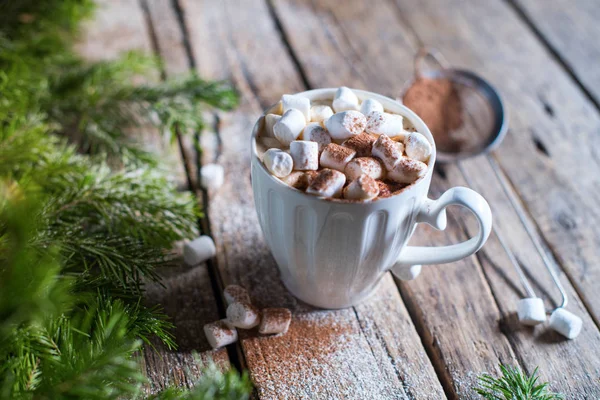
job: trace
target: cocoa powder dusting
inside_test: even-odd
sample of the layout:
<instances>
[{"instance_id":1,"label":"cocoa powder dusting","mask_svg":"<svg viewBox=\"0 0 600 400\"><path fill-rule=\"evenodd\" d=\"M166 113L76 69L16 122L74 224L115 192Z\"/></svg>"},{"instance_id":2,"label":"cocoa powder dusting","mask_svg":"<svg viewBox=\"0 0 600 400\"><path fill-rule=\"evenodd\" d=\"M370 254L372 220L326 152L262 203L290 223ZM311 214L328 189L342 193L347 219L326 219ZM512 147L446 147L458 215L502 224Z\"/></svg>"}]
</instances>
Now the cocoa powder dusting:
<instances>
[{"instance_id":1,"label":"cocoa powder dusting","mask_svg":"<svg viewBox=\"0 0 600 400\"><path fill-rule=\"evenodd\" d=\"M421 117L430 130L435 139L436 145L439 149L445 152L459 152L464 145L463 140L453 137L452 132L460 128L463 124L463 106L459 93L455 86L450 80L444 79L430 79L421 77L417 79L404 95L403 99L403 103Z\"/></svg>"},{"instance_id":2,"label":"cocoa powder dusting","mask_svg":"<svg viewBox=\"0 0 600 400\"><path fill-rule=\"evenodd\" d=\"M356 151L356 157L366 157L371 155L372 145L376 141L376 137L370 134L364 132L347 140L342 145Z\"/></svg>"},{"instance_id":3,"label":"cocoa powder dusting","mask_svg":"<svg viewBox=\"0 0 600 400\"><path fill-rule=\"evenodd\" d=\"M341 163L345 161L346 159L351 158L355 154L354 150L334 143L330 143L325 150L330 154L331 158L337 162Z\"/></svg>"}]
</instances>

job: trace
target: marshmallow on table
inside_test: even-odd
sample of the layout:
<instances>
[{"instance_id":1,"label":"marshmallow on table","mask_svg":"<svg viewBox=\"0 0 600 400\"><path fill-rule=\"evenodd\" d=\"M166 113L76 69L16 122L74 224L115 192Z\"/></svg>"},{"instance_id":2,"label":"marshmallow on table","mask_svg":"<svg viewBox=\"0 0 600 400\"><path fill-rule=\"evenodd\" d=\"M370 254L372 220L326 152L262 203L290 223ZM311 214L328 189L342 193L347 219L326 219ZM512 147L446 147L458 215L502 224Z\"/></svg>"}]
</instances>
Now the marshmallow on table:
<instances>
[{"instance_id":1,"label":"marshmallow on table","mask_svg":"<svg viewBox=\"0 0 600 400\"><path fill-rule=\"evenodd\" d=\"M550 317L549 326L554 330L569 339L574 339L580 333L582 326L582 322L581 318L570 312L562 308L558 308L552 313Z\"/></svg>"},{"instance_id":2,"label":"marshmallow on table","mask_svg":"<svg viewBox=\"0 0 600 400\"><path fill-rule=\"evenodd\" d=\"M431 154L432 148L431 144L429 142L425 137L425 136L417 132L409 132L404 140L405 144L405 150L406 154L409 158L424 162L428 160Z\"/></svg>"},{"instance_id":3,"label":"marshmallow on table","mask_svg":"<svg viewBox=\"0 0 600 400\"><path fill-rule=\"evenodd\" d=\"M336 91L332 105L333 109L336 113L349 110L358 110L358 106L359 102L358 98L354 92L350 89L346 87L340 87Z\"/></svg>"},{"instance_id":4,"label":"marshmallow on table","mask_svg":"<svg viewBox=\"0 0 600 400\"><path fill-rule=\"evenodd\" d=\"M379 160L373 157L360 157L352 160L346 165L345 172L346 175L349 180L353 180L356 179L362 175L368 176L374 179L379 179L383 177L384 172L384 168Z\"/></svg>"},{"instance_id":5,"label":"marshmallow on table","mask_svg":"<svg viewBox=\"0 0 600 400\"><path fill-rule=\"evenodd\" d=\"M217 164L207 164L202 166L200 170L200 174L201 186L207 189L215 190L222 186L224 182L224 170L222 166Z\"/></svg>"},{"instance_id":6,"label":"marshmallow on table","mask_svg":"<svg viewBox=\"0 0 600 400\"><path fill-rule=\"evenodd\" d=\"M348 111L338 112L332 116L326 121L325 125L331 137L337 140L344 140L350 138L363 132L365 129L367 121L364 115L357 111L350 110Z\"/></svg>"},{"instance_id":7,"label":"marshmallow on table","mask_svg":"<svg viewBox=\"0 0 600 400\"><path fill-rule=\"evenodd\" d=\"M329 134L325 128L321 124L317 122L313 122L306 125L302 134L303 140L308 141L316 142L318 145L318 151L320 152L331 142L331 138Z\"/></svg>"},{"instance_id":8,"label":"marshmallow on table","mask_svg":"<svg viewBox=\"0 0 600 400\"><path fill-rule=\"evenodd\" d=\"M378 184L374 179L367 175L361 175L356 179L351 182L348 186L343 189L343 196L345 199L356 200L370 200L376 197L379 193L379 188Z\"/></svg>"},{"instance_id":9,"label":"marshmallow on table","mask_svg":"<svg viewBox=\"0 0 600 400\"><path fill-rule=\"evenodd\" d=\"M295 170L317 170L319 166L319 156L318 145L316 142L303 140L292 141L290 145L290 154L293 160L293 166Z\"/></svg>"},{"instance_id":10,"label":"marshmallow on table","mask_svg":"<svg viewBox=\"0 0 600 400\"><path fill-rule=\"evenodd\" d=\"M258 309L249 302L243 302L239 303L237 302L229 305L226 311L227 319L230 324L238 328L246 329L250 329L258 325L260 321L260 315Z\"/></svg>"},{"instance_id":11,"label":"marshmallow on table","mask_svg":"<svg viewBox=\"0 0 600 400\"><path fill-rule=\"evenodd\" d=\"M396 142L392 141L388 136L384 135L380 135L377 139L373 144L372 151L372 155L380 159L384 163L385 167L389 170L393 169L395 165L399 162L402 157L402 154L399 147Z\"/></svg>"},{"instance_id":12,"label":"marshmallow on table","mask_svg":"<svg viewBox=\"0 0 600 400\"><path fill-rule=\"evenodd\" d=\"M211 347L215 349L234 343L238 340L238 336L237 331L234 327L229 324L227 320L220 320L215 322L204 325L203 329L206 337Z\"/></svg>"},{"instance_id":13,"label":"marshmallow on table","mask_svg":"<svg viewBox=\"0 0 600 400\"><path fill-rule=\"evenodd\" d=\"M385 112L384 111L383 105L378 101L373 99L368 99L364 101L363 101L361 105L360 112L366 116L370 114L373 111L377 111L381 113Z\"/></svg>"},{"instance_id":14,"label":"marshmallow on table","mask_svg":"<svg viewBox=\"0 0 600 400\"><path fill-rule=\"evenodd\" d=\"M350 148L356 151L356 157L364 157L371 156L373 144L376 140L376 137L365 132L359 134L350 138L342 143L343 146Z\"/></svg>"},{"instance_id":15,"label":"marshmallow on table","mask_svg":"<svg viewBox=\"0 0 600 400\"><path fill-rule=\"evenodd\" d=\"M311 107L310 114L310 120L313 122L322 122L326 120L332 116L333 115L333 111L330 106L322 105L316 105Z\"/></svg>"},{"instance_id":16,"label":"marshmallow on table","mask_svg":"<svg viewBox=\"0 0 600 400\"><path fill-rule=\"evenodd\" d=\"M344 174L338 171L326 168L319 172L317 176L313 179L306 191L306 193L324 197L340 197L346 178Z\"/></svg>"},{"instance_id":17,"label":"marshmallow on table","mask_svg":"<svg viewBox=\"0 0 600 400\"><path fill-rule=\"evenodd\" d=\"M274 133L273 129L275 124L280 120L282 116L281 115L273 114L267 114L264 119L265 123L265 133L264 137L274 137Z\"/></svg>"},{"instance_id":18,"label":"marshmallow on table","mask_svg":"<svg viewBox=\"0 0 600 400\"><path fill-rule=\"evenodd\" d=\"M228 305L235 303L251 303L250 298L247 291L241 286L232 284L227 286L224 290L224 297Z\"/></svg>"},{"instance_id":19,"label":"marshmallow on table","mask_svg":"<svg viewBox=\"0 0 600 400\"><path fill-rule=\"evenodd\" d=\"M285 308L267 308L262 310L262 317L259 328L259 333L264 334L278 334L287 332L291 321L292 315L290 310Z\"/></svg>"},{"instance_id":20,"label":"marshmallow on table","mask_svg":"<svg viewBox=\"0 0 600 400\"><path fill-rule=\"evenodd\" d=\"M305 123L310 121L311 116L310 112L311 108L310 100L305 97L297 95L282 95L282 105L284 114L291 109L295 109L299 111L304 115L305 119Z\"/></svg>"},{"instance_id":21,"label":"marshmallow on table","mask_svg":"<svg viewBox=\"0 0 600 400\"><path fill-rule=\"evenodd\" d=\"M283 145L288 146L292 141L296 140L306 126L306 120L303 113L296 109L288 109L283 115L273 126L274 135Z\"/></svg>"},{"instance_id":22,"label":"marshmallow on table","mask_svg":"<svg viewBox=\"0 0 600 400\"><path fill-rule=\"evenodd\" d=\"M355 151L351 149L334 143L330 143L322 152L320 158L320 162L321 166L334 169L343 172L345 168L349 161L353 159L356 153Z\"/></svg>"},{"instance_id":23,"label":"marshmallow on table","mask_svg":"<svg viewBox=\"0 0 600 400\"><path fill-rule=\"evenodd\" d=\"M216 254L216 248L214 242L210 236L203 235L192 241L185 243L183 250L183 255L184 261L187 265L192 266L197 265L215 256Z\"/></svg>"},{"instance_id":24,"label":"marshmallow on table","mask_svg":"<svg viewBox=\"0 0 600 400\"><path fill-rule=\"evenodd\" d=\"M532 298L525 298L518 301L517 306L517 313L519 320L522 324L533 326L545 322L546 318L546 314L544 304L541 298L534 297Z\"/></svg>"},{"instance_id":25,"label":"marshmallow on table","mask_svg":"<svg viewBox=\"0 0 600 400\"><path fill-rule=\"evenodd\" d=\"M371 134L384 135L391 137L404 136L405 132L403 129L403 117L396 114L392 114L376 111L372 111L367 117L366 131Z\"/></svg>"},{"instance_id":26,"label":"marshmallow on table","mask_svg":"<svg viewBox=\"0 0 600 400\"><path fill-rule=\"evenodd\" d=\"M274 175L279 178L284 177L290 174L293 168L293 160L291 155L279 149L271 148L264 153L263 158L263 162L269 171Z\"/></svg>"},{"instance_id":27,"label":"marshmallow on table","mask_svg":"<svg viewBox=\"0 0 600 400\"><path fill-rule=\"evenodd\" d=\"M400 183L404 183L409 184L414 182L418 179L426 174L427 170L427 166L425 163L415 160L410 159L406 157L402 157L392 170L388 170L387 177L391 180Z\"/></svg>"}]
</instances>

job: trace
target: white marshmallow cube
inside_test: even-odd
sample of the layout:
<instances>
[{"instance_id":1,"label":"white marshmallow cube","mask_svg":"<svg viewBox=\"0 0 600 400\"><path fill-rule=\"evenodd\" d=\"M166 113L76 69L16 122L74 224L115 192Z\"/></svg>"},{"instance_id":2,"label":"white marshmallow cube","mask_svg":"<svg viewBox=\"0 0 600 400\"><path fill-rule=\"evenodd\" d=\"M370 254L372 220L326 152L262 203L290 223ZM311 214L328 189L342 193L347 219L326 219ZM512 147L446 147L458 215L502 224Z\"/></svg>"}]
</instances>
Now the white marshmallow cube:
<instances>
[{"instance_id":1,"label":"white marshmallow cube","mask_svg":"<svg viewBox=\"0 0 600 400\"><path fill-rule=\"evenodd\" d=\"M322 152L320 158L320 164L322 167L331 168L339 171L344 172L347 164L353 159L356 154L354 150L334 143L330 143Z\"/></svg>"},{"instance_id":2,"label":"white marshmallow cube","mask_svg":"<svg viewBox=\"0 0 600 400\"><path fill-rule=\"evenodd\" d=\"M381 162L377 159L373 157L360 157L352 160L347 164L344 172L349 180L354 180L363 175L369 176L374 179L381 179L384 174L384 168Z\"/></svg>"},{"instance_id":3,"label":"white marshmallow cube","mask_svg":"<svg viewBox=\"0 0 600 400\"><path fill-rule=\"evenodd\" d=\"M230 304L227 308L226 313L228 322L232 325L238 328L246 329L250 329L256 326L260 323L260 315L258 309L248 302L244 303L236 303L238 302Z\"/></svg>"},{"instance_id":4,"label":"white marshmallow cube","mask_svg":"<svg viewBox=\"0 0 600 400\"><path fill-rule=\"evenodd\" d=\"M291 321L292 315L290 310L285 308L267 308L262 310L262 317L259 328L259 333L264 334L282 334L288 331Z\"/></svg>"},{"instance_id":5,"label":"white marshmallow cube","mask_svg":"<svg viewBox=\"0 0 600 400\"><path fill-rule=\"evenodd\" d=\"M405 132L403 129L403 117L396 114L392 114L376 111L372 111L367 117L367 121L366 130L368 133L380 135L385 135L392 137L404 136Z\"/></svg>"},{"instance_id":6,"label":"white marshmallow cube","mask_svg":"<svg viewBox=\"0 0 600 400\"><path fill-rule=\"evenodd\" d=\"M406 154L409 158L417 160L422 162L426 162L429 158L433 149L431 145L424 135L417 132L409 132L404 140L405 144L405 150Z\"/></svg>"},{"instance_id":7,"label":"white marshmallow cube","mask_svg":"<svg viewBox=\"0 0 600 400\"><path fill-rule=\"evenodd\" d=\"M201 186L207 189L211 190L215 190L219 188L223 185L224 181L224 170L222 166L217 164L207 164L202 166L200 170L200 174Z\"/></svg>"},{"instance_id":8,"label":"white marshmallow cube","mask_svg":"<svg viewBox=\"0 0 600 400\"><path fill-rule=\"evenodd\" d=\"M267 114L264 118L265 127L264 132L264 137L274 137L274 131L273 129L275 124L280 120L282 116L281 115L273 114Z\"/></svg>"},{"instance_id":9,"label":"white marshmallow cube","mask_svg":"<svg viewBox=\"0 0 600 400\"><path fill-rule=\"evenodd\" d=\"M224 290L223 294L226 302L229 305L233 303L251 303L250 297L246 289L238 285L233 284L227 286Z\"/></svg>"},{"instance_id":10,"label":"white marshmallow cube","mask_svg":"<svg viewBox=\"0 0 600 400\"><path fill-rule=\"evenodd\" d=\"M426 174L427 170L427 165L419 161L410 159L406 157L402 157L399 162L395 165L393 169L388 170L387 177L391 180L400 183L410 184L414 182L418 179Z\"/></svg>"},{"instance_id":11,"label":"white marshmallow cube","mask_svg":"<svg viewBox=\"0 0 600 400\"><path fill-rule=\"evenodd\" d=\"M383 105L378 101L373 99L366 99L366 100L362 102L361 106L360 111L363 115L367 116L373 111L377 111L381 113L385 112L384 111Z\"/></svg>"},{"instance_id":12,"label":"white marshmallow cube","mask_svg":"<svg viewBox=\"0 0 600 400\"><path fill-rule=\"evenodd\" d=\"M549 325L552 329L569 339L573 339L578 336L582 328L582 322L581 318L570 312L564 309L560 308L552 313L550 317Z\"/></svg>"},{"instance_id":13,"label":"white marshmallow cube","mask_svg":"<svg viewBox=\"0 0 600 400\"><path fill-rule=\"evenodd\" d=\"M310 100L305 97L297 95L286 95L288 94L282 96L282 105L284 114L291 109L295 109L299 111L304 115L305 119L305 123L310 121L311 116L310 112L311 108Z\"/></svg>"},{"instance_id":14,"label":"white marshmallow cube","mask_svg":"<svg viewBox=\"0 0 600 400\"><path fill-rule=\"evenodd\" d=\"M264 153L263 158L263 162L268 170L275 176L281 178L286 176L290 174L293 168L293 160L291 155L279 149L271 148Z\"/></svg>"},{"instance_id":15,"label":"white marshmallow cube","mask_svg":"<svg viewBox=\"0 0 600 400\"><path fill-rule=\"evenodd\" d=\"M358 98L354 92L350 89L346 87L340 87L336 91L332 105L335 112L338 113L343 111L352 110L358 110L359 106L359 102Z\"/></svg>"},{"instance_id":16,"label":"white marshmallow cube","mask_svg":"<svg viewBox=\"0 0 600 400\"><path fill-rule=\"evenodd\" d=\"M216 248L213 239L209 236L203 235L192 241L185 243L183 247L183 258L186 265L195 266L215 256L216 254Z\"/></svg>"},{"instance_id":17,"label":"white marshmallow cube","mask_svg":"<svg viewBox=\"0 0 600 400\"><path fill-rule=\"evenodd\" d=\"M344 188L343 193L343 198L351 200L360 200L364 201L374 199L379 193L379 186L377 182L372 178L367 175L361 175L356 179L351 182L348 186Z\"/></svg>"},{"instance_id":18,"label":"white marshmallow cube","mask_svg":"<svg viewBox=\"0 0 600 400\"><path fill-rule=\"evenodd\" d=\"M274 125L273 129L275 137L285 146L289 146L292 141L296 140L306 126L306 120L303 113L296 109L288 109L283 115Z\"/></svg>"},{"instance_id":19,"label":"white marshmallow cube","mask_svg":"<svg viewBox=\"0 0 600 400\"><path fill-rule=\"evenodd\" d=\"M229 324L227 320L220 320L215 322L204 325L203 329L206 337L211 347L215 349L234 343L238 340L238 336L237 331L234 327Z\"/></svg>"},{"instance_id":20,"label":"white marshmallow cube","mask_svg":"<svg viewBox=\"0 0 600 400\"><path fill-rule=\"evenodd\" d=\"M325 121L333 115L333 111L330 106L322 105L316 105L311 107L310 114L310 120L313 122L323 122Z\"/></svg>"},{"instance_id":21,"label":"white marshmallow cube","mask_svg":"<svg viewBox=\"0 0 600 400\"><path fill-rule=\"evenodd\" d=\"M340 140L344 140L362 133L365 129L367 121L364 115L357 111L350 110L337 113L330 117L325 124L330 135L333 139Z\"/></svg>"},{"instance_id":22,"label":"white marshmallow cube","mask_svg":"<svg viewBox=\"0 0 600 400\"><path fill-rule=\"evenodd\" d=\"M331 141L331 137L327 131L319 122L313 122L306 125L302 134L303 140L308 141L316 142L318 145L318 151L321 152Z\"/></svg>"},{"instance_id":23,"label":"white marshmallow cube","mask_svg":"<svg viewBox=\"0 0 600 400\"><path fill-rule=\"evenodd\" d=\"M546 314L544 304L541 298L533 297L535 298L525 298L518 301L517 306L517 313L519 320L522 324L532 326L545 322L546 318Z\"/></svg>"},{"instance_id":24,"label":"white marshmallow cube","mask_svg":"<svg viewBox=\"0 0 600 400\"><path fill-rule=\"evenodd\" d=\"M384 135L380 135L377 140L373 143L372 152L372 156L379 158L384 164L388 171L392 170L402 157L402 153L399 147L397 142L392 141L388 136Z\"/></svg>"},{"instance_id":25,"label":"white marshmallow cube","mask_svg":"<svg viewBox=\"0 0 600 400\"><path fill-rule=\"evenodd\" d=\"M346 178L344 174L338 171L326 168L319 172L317 176L312 180L306 191L306 193L322 197L341 197L343 187L346 181Z\"/></svg>"},{"instance_id":26,"label":"white marshmallow cube","mask_svg":"<svg viewBox=\"0 0 600 400\"><path fill-rule=\"evenodd\" d=\"M319 156L318 145L316 142L304 140L300 141L299 140L291 142L290 146L290 153L293 160L294 170L317 170L319 166Z\"/></svg>"}]
</instances>

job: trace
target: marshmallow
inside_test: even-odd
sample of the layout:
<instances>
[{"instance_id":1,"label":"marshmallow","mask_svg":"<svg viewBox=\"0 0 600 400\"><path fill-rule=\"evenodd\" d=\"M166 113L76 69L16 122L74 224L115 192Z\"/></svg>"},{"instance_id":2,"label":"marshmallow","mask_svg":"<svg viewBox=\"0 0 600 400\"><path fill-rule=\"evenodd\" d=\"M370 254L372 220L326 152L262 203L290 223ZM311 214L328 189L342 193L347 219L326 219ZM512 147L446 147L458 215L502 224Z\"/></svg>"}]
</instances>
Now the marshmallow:
<instances>
[{"instance_id":1,"label":"marshmallow","mask_svg":"<svg viewBox=\"0 0 600 400\"><path fill-rule=\"evenodd\" d=\"M405 147L404 143L397 141L399 142L395 142L397 148L401 155L403 154L405 150Z\"/></svg>"},{"instance_id":2,"label":"marshmallow","mask_svg":"<svg viewBox=\"0 0 600 400\"><path fill-rule=\"evenodd\" d=\"M428 140L425 137L425 136L417 132L409 132L405 139L405 150L406 154L409 158L424 162L428 160L430 156L432 151L432 147Z\"/></svg>"},{"instance_id":3,"label":"marshmallow","mask_svg":"<svg viewBox=\"0 0 600 400\"><path fill-rule=\"evenodd\" d=\"M258 309L248 302L243 302L239 303L237 302L229 305L226 311L227 319L230 324L238 328L246 329L250 329L256 326L260 323L260 318Z\"/></svg>"},{"instance_id":4,"label":"marshmallow","mask_svg":"<svg viewBox=\"0 0 600 400\"><path fill-rule=\"evenodd\" d=\"M317 170L319 166L319 158L318 145L316 142L303 140L292 141L290 145L290 153L293 160L293 165L295 170Z\"/></svg>"},{"instance_id":5,"label":"marshmallow","mask_svg":"<svg viewBox=\"0 0 600 400\"><path fill-rule=\"evenodd\" d=\"M355 93L350 89L346 87L340 87L336 91L332 105L333 109L336 113L349 110L358 110L359 101Z\"/></svg>"},{"instance_id":6,"label":"marshmallow","mask_svg":"<svg viewBox=\"0 0 600 400\"><path fill-rule=\"evenodd\" d=\"M217 164L207 164L202 166L200 170L200 174L201 186L207 189L211 190L215 190L219 188L223 185L224 181L224 170L222 166Z\"/></svg>"},{"instance_id":7,"label":"marshmallow","mask_svg":"<svg viewBox=\"0 0 600 400\"><path fill-rule=\"evenodd\" d=\"M185 243L183 250L183 258L185 263L190 266L197 265L215 256L216 254L216 248L214 242L210 236L203 235L192 241Z\"/></svg>"},{"instance_id":8,"label":"marshmallow","mask_svg":"<svg viewBox=\"0 0 600 400\"><path fill-rule=\"evenodd\" d=\"M281 115L273 114L267 114L264 119L265 123L264 137L274 137L274 133L273 129L275 124L281 119Z\"/></svg>"},{"instance_id":9,"label":"marshmallow","mask_svg":"<svg viewBox=\"0 0 600 400\"><path fill-rule=\"evenodd\" d=\"M306 125L303 132L303 140L308 141L316 142L318 145L318 151L320 152L331 142L331 138L329 134L325 128L321 124L317 122L313 122Z\"/></svg>"},{"instance_id":10,"label":"marshmallow","mask_svg":"<svg viewBox=\"0 0 600 400\"><path fill-rule=\"evenodd\" d=\"M392 194L393 190L391 186L387 183L383 181L379 180L375 180L378 184L379 188L379 197L382 198L390 197Z\"/></svg>"},{"instance_id":11,"label":"marshmallow","mask_svg":"<svg viewBox=\"0 0 600 400\"><path fill-rule=\"evenodd\" d=\"M382 164L378 159L371 157L360 157L352 160L346 165L345 172L346 175L349 180L353 180L356 179L362 175L368 176L374 179L381 179L384 173L384 168Z\"/></svg>"},{"instance_id":12,"label":"marshmallow","mask_svg":"<svg viewBox=\"0 0 600 400\"><path fill-rule=\"evenodd\" d=\"M345 199L356 200L370 200L376 197L379 193L379 187L377 183L374 179L367 175L361 175L356 179L351 182L343 191L343 196Z\"/></svg>"},{"instance_id":13,"label":"marshmallow","mask_svg":"<svg viewBox=\"0 0 600 400\"><path fill-rule=\"evenodd\" d=\"M263 158L263 162L268 170L274 175L281 178L290 174L293 168L293 160L291 156L284 151L275 148L271 148L264 153Z\"/></svg>"},{"instance_id":14,"label":"marshmallow","mask_svg":"<svg viewBox=\"0 0 600 400\"><path fill-rule=\"evenodd\" d=\"M325 124L330 136L334 139L343 140L359 134L363 132L367 123L365 116L359 112L350 110L337 113L330 117Z\"/></svg>"},{"instance_id":15,"label":"marshmallow","mask_svg":"<svg viewBox=\"0 0 600 400\"><path fill-rule=\"evenodd\" d=\"M366 157L371 156L373 143L376 141L376 137L365 132L364 132L354 136L342 143L343 146L350 148L356 151L356 157Z\"/></svg>"},{"instance_id":16,"label":"marshmallow","mask_svg":"<svg viewBox=\"0 0 600 400\"><path fill-rule=\"evenodd\" d=\"M379 135L386 135L390 137L404 136L405 132L403 129L403 117L399 115L386 113L377 111L372 111L367 117L366 132Z\"/></svg>"},{"instance_id":17,"label":"marshmallow","mask_svg":"<svg viewBox=\"0 0 600 400\"><path fill-rule=\"evenodd\" d=\"M581 330L582 326L582 322L581 318L570 312L562 308L558 308L551 314L549 322L549 326L554 330L569 339L573 339L578 336Z\"/></svg>"},{"instance_id":18,"label":"marshmallow","mask_svg":"<svg viewBox=\"0 0 600 400\"><path fill-rule=\"evenodd\" d=\"M308 187L310 178L306 172L302 171L294 171L287 176L280 179L287 185L296 189L303 191ZM315 171L309 171L312 172L317 172Z\"/></svg>"},{"instance_id":19,"label":"marshmallow","mask_svg":"<svg viewBox=\"0 0 600 400\"><path fill-rule=\"evenodd\" d=\"M215 322L204 325L203 329L206 337L211 347L215 349L234 343L238 340L238 336L237 331L234 327L229 324L227 320L220 320Z\"/></svg>"},{"instance_id":20,"label":"marshmallow","mask_svg":"<svg viewBox=\"0 0 600 400\"><path fill-rule=\"evenodd\" d=\"M402 157L399 162L395 165L393 169L388 170L387 177L391 180L400 183L404 183L409 184L415 182L419 178L425 175L427 171L427 165L419 161L410 159L406 157Z\"/></svg>"},{"instance_id":21,"label":"marshmallow","mask_svg":"<svg viewBox=\"0 0 600 400\"><path fill-rule=\"evenodd\" d=\"M321 166L334 169L340 171L344 171L346 166L351 159L355 156L356 152L351 149L334 143L330 143L323 151L321 154L320 160Z\"/></svg>"},{"instance_id":22,"label":"marshmallow","mask_svg":"<svg viewBox=\"0 0 600 400\"><path fill-rule=\"evenodd\" d=\"M304 115L305 119L305 123L310 121L311 115L311 109L310 100L305 97L297 95L282 95L282 105L284 114L291 109L295 109L299 111Z\"/></svg>"},{"instance_id":23,"label":"marshmallow","mask_svg":"<svg viewBox=\"0 0 600 400\"><path fill-rule=\"evenodd\" d=\"M290 310L285 308L267 308L262 310L262 317L259 328L259 333L264 334L273 334L286 333L288 330L291 321L292 315Z\"/></svg>"},{"instance_id":24,"label":"marshmallow","mask_svg":"<svg viewBox=\"0 0 600 400\"><path fill-rule=\"evenodd\" d=\"M241 286L232 284L227 286L224 290L223 294L226 302L229 305L233 303L251 303L250 298L247 291Z\"/></svg>"},{"instance_id":25,"label":"marshmallow","mask_svg":"<svg viewBox=\"0 0 600 400\"><path fill-rule=\"evenodd\" d=\"M261 146L265 149L276 148L281 148L282 146L281 142L277 139L273 137L259 137L258 140L257 138L259 147Z\"/></svg>"},{"instance_id":26,"label":"marshmallow","mask_svg":"<svg viewBox=\"0 0 600 400\"><path fill-rule=\"evenodd\" d=\"M346 178L344 174L338 171L326 168L320 171L318 175L313 179L306 191L307 193L323 197L340 197Z\"/></svg>"},{"instance_id":27,"label":"marshmallow","mask_svg":"<svg viewBox=\"0 0 600 400\"><path fill-rule=\"evenodd\" d=\"M389 137L385 135L380 135L377 139L373 144L372 151L372 155L382 160L385 166L388 170L392 170L402 157L402 154L398 147L397 142L392 141Z\"/></svg>"},{"instance_id":28,"label":"marshmallow","mask_svg":"<svg viewBox=\"0 0 600 400\"><path fill-rule=\"evenodd\" d=\"M545 322L546 318L546 314L544 304L541 298L534 297L532 298L525 298L518 301L517 306L517 312L519 320L522 324L533 326Z\"/></svg>"},{"instance_id":29,"label":"marshmallow","mask_svg":"<svg viewBox=\"0 0 600 400\"><path fill-rule=\"evenodd\" d=\"M306 121L302 112L296 109L288 109L283 115L274 125L273 129L275 137L284 145L287 146L293 141L297 139L305 127Z\"/></svg>"},{"instance_id":30,"label":"marshmallow","mask_svg":"<svg viewBox=\"0 0 600 400\"><path fill-rule=\"evenodd\" d=\"M330 106L322 105L316 105L311 107L310 114L310 120L313 122L323 122L325 121L333 115L333 111Z\"/></svg>"},{"instance_id":31,"label":"marshmallow","mask_svg":"<svg viewBox=\"0 0 600 400\"><path fill-rule=\"evenodd\" d=\"M383 114L384 110L384 109L382 104L376 100L372 99L368 99L364 101L363 101L361 105L360 112L365 115L369 115L372 111L377 111Z\"/></svg>"},{"instance_id":32,"label":"marshmallow","mask_svg":"<svg viewBox=\"0 0 600 400\"><path fill-rule=\"evenodd\" d=\"M320 173L317 171L309 170L304 172L307 181L307 185L310 185L313 181L318 175Z\"/></svg>"}]
</instances>

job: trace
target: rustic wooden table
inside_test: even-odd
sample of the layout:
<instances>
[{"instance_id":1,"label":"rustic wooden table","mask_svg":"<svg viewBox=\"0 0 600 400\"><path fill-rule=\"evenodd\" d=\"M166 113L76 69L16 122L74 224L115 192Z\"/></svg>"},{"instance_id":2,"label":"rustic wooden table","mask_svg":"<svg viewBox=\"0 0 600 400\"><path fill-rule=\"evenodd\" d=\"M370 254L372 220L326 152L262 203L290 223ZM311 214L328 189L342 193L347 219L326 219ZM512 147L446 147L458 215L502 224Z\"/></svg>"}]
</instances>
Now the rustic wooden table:
<instances>
[{"instance_id":1,"label":"rustic wooden table","mask_svg":"<svg viewBox=\"0 0 600 400\"><path fill-rule=\"evenodd\" d=\"M166 62L155 78L180 75L194 67L204 78L231 80L241 94L241 106L233 113L207 116L213 127L203 134L204 153L198 155L186 136L175 146L167 145L157 132L145 132L150 143L170 161L182 186L194 190L207 213L202 227L214 237L219 255L204 267L170 272L165 287L149 287L149 301L162 303L175 322L179 350L147 350L143 357L153 392L168 384L190 385L208 361L249 369L259 399L299 398L408 399L477 398L472 388L481 372L497 373L499 362L520 366L530 372L539 365L542 378L570 399L600 399L600 175L600 44L600 5L594 0L423 0L419 1L247 0L102 0L96 19L89 23L79 50L91 59L111 58L124 51L135 49L159 54ZM395 96L412 73L412 57L423 43L438 48L453 64L477 71L502 90L510 116L510 131L503 145L491 155L502 166L503 178L521 202L559 272L571 300L569 308L583 319L583 332L570 342L542 326L531 329L517 324L514 305L523 293L517 277L494 234L477 256L443 267L427 267L417 280L403 284L386 275L377 294L359 306L337 311L316 310L297 301L281 285L274 262L262 238L253 203L250 180L248 138L260 111L285 94L320 87L351 86ZM448 187L465 184L467 176L496 210L494 230L502 233L549 306L560 299L533 246L484 156L463 163L463 168L437 165L430 196L436 197ZM247 287L258 306L291 307L295 316L288 334L277 338L243 334L237 346L211 351L202 333L203 324L224 316L222 287L232 282ZM451 211L448 229L442 233L421 226L412 242L438 245L457 242L475 229L473 221ZM197 167L214 160L226 168L226 184L216 192L195 191Z\"/></svg>"}]
</instances>

